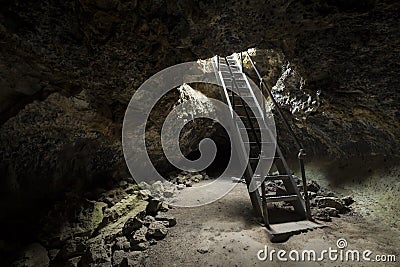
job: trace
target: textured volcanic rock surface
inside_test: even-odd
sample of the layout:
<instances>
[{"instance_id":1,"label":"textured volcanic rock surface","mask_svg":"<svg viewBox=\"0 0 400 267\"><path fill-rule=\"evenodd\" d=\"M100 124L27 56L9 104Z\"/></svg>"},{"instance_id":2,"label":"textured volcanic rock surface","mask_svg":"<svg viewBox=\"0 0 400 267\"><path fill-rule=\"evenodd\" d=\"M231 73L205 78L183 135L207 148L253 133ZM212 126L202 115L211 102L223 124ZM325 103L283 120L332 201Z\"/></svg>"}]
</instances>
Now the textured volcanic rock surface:
<instances>
[{"instance_id":1,"label":"textured volcanic rock surface","mask_svg":"<svg viewBox=\"0 0 400 267\"><path fill-rule=\"evenodd\" d=\"M81 180L83 184L97 178L119 177L126 174L120 141L120 133L124 112L132 95L142 82L164 68L178 63L211 57L216 54L226 55L252 47L260 49L273 49L282 56L261 62L275 62L266 75L271 86L280 80L274 90L287 115L292 113L296 105L307 109L308 96L319 101L316 109L290 117L294 129L302 138L307 151L318 155L351 156L376 154L399 155L399 120L400 26L398 18L400 4L396 1L343 1L193 1L120 1L116 0L76 1L16 1L2 0L0 15L0 60L1 166L1 190L13 197L36 196L39 200L50 196L47 192L57 192L65 182ZM160 118L172 103L166 99L153 113ZM281 130L280 140L290 147L285 131ZM197 139L187 145L195 148ZM286 67L279 73L281 62Z\"/></svg>"}]
</instances>

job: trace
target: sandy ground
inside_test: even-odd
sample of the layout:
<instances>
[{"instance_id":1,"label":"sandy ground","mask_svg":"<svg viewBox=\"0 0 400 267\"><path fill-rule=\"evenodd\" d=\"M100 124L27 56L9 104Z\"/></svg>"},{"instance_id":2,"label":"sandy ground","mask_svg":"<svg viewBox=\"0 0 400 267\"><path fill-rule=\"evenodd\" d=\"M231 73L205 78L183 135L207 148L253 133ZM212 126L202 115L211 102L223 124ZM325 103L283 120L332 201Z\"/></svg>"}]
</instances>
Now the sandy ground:
<instances>
[{"instance_id":1,"label":"sandy ground","mask_svg":"<svg viewBox=\"0 0 400 267\"><path fill-rule=\"evenodd\" d=\"M372 194L365 188L375 187L368 178L366 181L370 186L363 185L363 182L355 181L359 186L355 188L354 183L348 186L326 179L323 173L327 166L323 165L323 169L316 166L309 168L308 175L341 193L352 193L359 204L355 204L356 215L344 215L339 218L333 218L332 222L324 223L327 227L292 236L289 240L283 243L271 243L264 228L255 221L253 216L250 202L245 185L240 184L226 196L211 204L195 208L173 208L168 212L177 218L178 224L172 228L166 238L150 248L142 262L143 266L280 266L284 265L293 266L399 266L400 256L400 233L396 226L390 223L392 219L380 216L387 213L379 211L379 205L375 203L377 199L381 198L381 194ZM339 261L332 261L326 256L324 261L312 262L278 261L275 254L274 261L260 261L257 257L258 251L264 249L266 245L269 252L273 249L278 250L282 249L287 251L298 250L301 254L304 249L314 249L318 256L322 249L337 249L337 240L341 238L347 239L347 246L343 251L356 249L362 252L367 249L372 251L371 260L377 255L395 255L397 262L391 263L384 263L360 261L343 262ZM372 201L375 205L367 205ZM388 172L392 178L393 173ZM379 172L375 175L381 176Z\"/></svg>"},{"instance_id":2,"label":"sandy ground","mask_svg":"<svg viewBox=\"0 0 400 267\"><path fill-rule=\"evenodd\" d=\"M220 200L209 205L195 208L174 208L168 212L177 218L178 224L171 229L167 237L149 250L148 255L143 262L143 266L279 266L283 265L300 266L377 266L377 263L357 262L336 262L327 260L320 262L297 262L259 261L256 253L267 245L268 249L283 249L287 251L294 249L301 251L305 249L314 249L318 251L329 248L336 249L336 241L340 238L345 238L348 243L348 249L357 249L361 251L368 249L372 251L373 255L382 254L399 256L400 235L398 231L378 221L367 221L364 217L353 215L336 218L330 223L325 223L328 227L293 236L286 243L271 243L264 228L255 221L251 213L251 208L245 185L240 184L231 192ZM399 266L394 263L385 263L385 266Z\"/></svg>"}]
</instances>

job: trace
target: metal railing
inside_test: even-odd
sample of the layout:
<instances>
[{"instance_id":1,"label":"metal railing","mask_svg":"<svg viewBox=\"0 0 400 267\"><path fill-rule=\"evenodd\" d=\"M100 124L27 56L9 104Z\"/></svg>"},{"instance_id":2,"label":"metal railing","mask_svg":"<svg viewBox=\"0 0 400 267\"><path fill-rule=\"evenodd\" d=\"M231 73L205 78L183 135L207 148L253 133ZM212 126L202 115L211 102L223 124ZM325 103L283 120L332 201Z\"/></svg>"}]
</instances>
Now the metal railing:
<instances>
[{"instance_id":1,"label":"metal railing","mask_svg":"<svg viewBox=\"0 0 400 267\"><path fill-rule=\"evenodd\" d=\"M248 52L245 52L245 55L249 60L259 80L261 90L264 95L268 95L276 109L284 124L287 129L294 140L296 144L298 151L297 157L298 157L300 168L302 179L303 189L306 208L308 219L312 219L311 215L310 204L310 199L308 194L304 163L304 158L306 155L304 148L294 132L288 121L284 115L279 105L273 95L271 90L264 81L264 80L256 66L252 58ZM242 66L242 70L244 73L243 64L243 51L240 54L240 59ZM265 103L263 103L263 110L265 110Z\"/></svg>"}]
</instances>

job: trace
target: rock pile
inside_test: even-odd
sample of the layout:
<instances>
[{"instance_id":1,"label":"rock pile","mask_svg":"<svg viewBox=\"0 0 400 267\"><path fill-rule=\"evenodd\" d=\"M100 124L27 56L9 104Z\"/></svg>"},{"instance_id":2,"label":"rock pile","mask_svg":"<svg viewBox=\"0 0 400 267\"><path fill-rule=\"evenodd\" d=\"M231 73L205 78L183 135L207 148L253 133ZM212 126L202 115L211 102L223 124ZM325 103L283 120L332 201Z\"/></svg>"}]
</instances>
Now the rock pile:
<instances>
[{"instance_id":1,"label":"rock pile","mask_svg":"<svg viewBox=\"0 0 400 267\"><path fill-rule=\"evenodd\" d=\"M117 189L101 191L97 200L82 198L75 196L62 203L58 203L43 220L43 229L36 242L21 251L20 256L13 260L13 266L32 266L39 262L44 266L136 266L146 255L145 250L156 243L167 235L169 227L173 227L176 223L175 219L167 214L169 206L161 201L143 193L138 186L123 180Z\"/></svg>"},{"instance_id":2,"label":"rock pile","mask_svg":"<svg viewBox=\"0 0 400 267\"><path fill-rule=\"evenodd\" d=\"M327 189L320 186L316 181L312 180L307 180L307 190L310 200L311 209L313 218L324 221L332 221L331 217L338 217L342 214L348 213L352 210L350 206L355 200L350 196L340 197L335 193ZM278 195L287 195L286 189L285 189L281 180L277 180L273 181L268 181L266 184L266 192L274 192ZM302 196L304 196L302 182L298 177L294 176L295 183L299 189ZM244 179L240 178L232 178L232 182L237 183L245 183Z\"/></svg>"},{"instance_id":3,"label":"rock pile","mask_svg":"<svg viewBox=\"0 0 400 267\"><path fill-rule=\"evenodd\" d=\"M208 180L211 178L204 172L191 172L183 171L179 173L169 174L169 182L165 182L157 181L151 184L144 182L139 183L139 187L140 189L139 194L144 198L151 196L162 201L166 200L175 196L178 190L182 190L188 187L192 187L195 183L199 183L204 180Z\"/></svg>"},{"instance_id":4,"label":"rock pile","mask_svg":"<svg viewBox=\"0 0 400 267\"><path fill-rule=\"evenodd\" d=\"M312 213L313 218L324 221L332 221L331 217L338 217L342 214L348 213L352 210L350 206L354 201L351 196L340 197L335 193L327 189L322 187L315 181L309 180L307 183L307 189L310 200L311 207ZM299 186L301 191L303 190L302 186Z\"/></svg>"},{"instance_id":5,"label":"rock pile","mask_svg":"<svg viewBox=\"0 0 400 267\"><path fill-rule=\"evenodd\" d=\"M210 178L207 173L203 171L201 172L191 172L183 171L177 174L172 174L170 175L169 180L173 183L178 185L183 184L188 187L191 187L193 183L198 183L203 180L209 180Z\"/></svg>"}]
</instances>

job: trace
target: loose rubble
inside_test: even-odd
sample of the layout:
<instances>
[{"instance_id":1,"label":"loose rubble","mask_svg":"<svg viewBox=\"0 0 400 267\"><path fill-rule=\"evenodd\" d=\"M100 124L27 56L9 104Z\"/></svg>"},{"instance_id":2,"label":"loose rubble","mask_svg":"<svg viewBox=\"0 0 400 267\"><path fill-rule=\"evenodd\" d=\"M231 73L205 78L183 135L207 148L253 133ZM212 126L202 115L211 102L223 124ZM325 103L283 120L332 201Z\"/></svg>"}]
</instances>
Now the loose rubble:
<instances>
[{"instance_id":1,"label":"loose rubble","mask_svg":"<svg viewBox=\"0 0 400 267\"><path fill-rule=\"evenodd\" d=\"M333 217L340 217L340 214L344 214L348 213L352 211L351 204L354 203L354 199L350 196L340 198L337 194L322 187L315 181L309 180L307 183L307 188L310 199L311 209L313 218L318 220L325 221L331 221ZM302 190L302 186L300 189Z\"/></svg>"},{"instance_id":2,"label":"loose rubble","mask_svg":"<svg viewBox=\"0 0 400 267\"><path fill-rule=\"evenodd\" d=\"M156 182L151 185L142 183L138 186L130 182L122 181L116 189L101 191L97 199L90 199L74 196L62 203L57 203L44 219L43 230L38 237L38 241L25 248L21 252L21 256L15 259L13 263L16 267L28 265L32 262L47 266L136 266L147 255L146 250L168 235L169 229L177 224L176 219L168 214L169 205L164 200L175 195L175 190L183 189L201 181L209 179L206 173L191 173L183 172L170 179L174 184L178 185L178 189L174 189L168 183ZM316 182L310 180L306 183L310 199L313 218L324 221L331 221L333 217L337 217L352 210L350 206L355 200L350 196L341 197L321 186ZM285 190L281 181L271 181L266 184L267 190L274 191L278 194L285 194ZM302 191L301 182L297 178L298 189ZM203 254L209 251L204 249L198 249L199 253ZM243 182L242 178L231 180L237 183Z\"/></svg>"},{"instance_id":3,"label":"loose rubble","mask_svg":"<svg viewBox=\"0 0 400 267\"><path fill-rule=\"evenodd\" d=\"M140 190L140 194L144 197L149 196L162 200L167 200L176 196L177 192L186 189L184 188L192 187L196 184L202 181L211 179L205 171L199 172L193 172L184 171L177 173L170 173L168 181L163 182L157 181L151 184L144 182L139 183Z\"/></svg>"},{"instance_id":4,"label":"loose rubble","mask_svg":"<svg viewBox=\"0 0 400 267\"><path fill-rule=\"evenodd\" d=\"M117 188L110 190L101 190L96 199L88 199L84 196L71 196L64 201L56 204L43 219L43 229L38 237L38 242L32 244L21 250L20 256L13 260L12 265L19 266L136 266L147 255L146 251L151 245L155 245L158 241L166 237L170 227L176 226L176 219L168 214L169 205L153 196L153 191L160 195L165 195L165 189L162 183L153 184L151 190L140 188L129 180L120 182Z\"/></svg>"},{"instance_id":5,"label":"loose rubble","mask_svg":"<svg viewBox=\"0 0 400 267\"><path fill-rule=\"evenodd\" d=\"M307 191L310 201L311 210L312 216L315 219L323 221L331 221L333 217L340 217L340 214L344 214L348 213L352 211L351 206L355 201L351 196L340 197L335 193L327 189L320 186L316 181L312 180L307 180ZM270 181L266 183L266 190L270 192L276 192L277 195L283 195L287 194L282 182L283 181L277 180L275 181ZM301 180L296 177L294 177L301 194L304 195L303 188ZM237 178L232 181L234 182L241 182Z\"/></svg>"}]
</instances>

